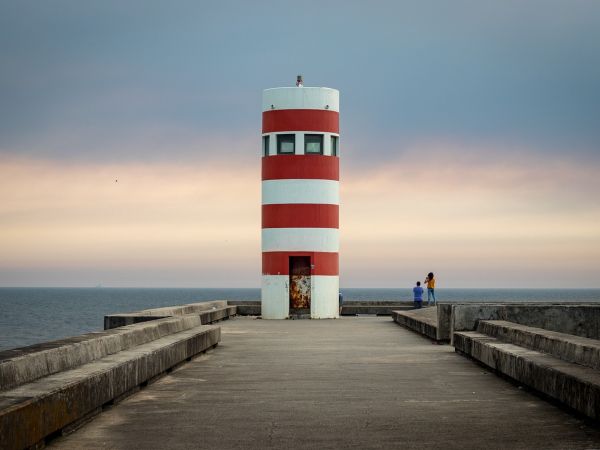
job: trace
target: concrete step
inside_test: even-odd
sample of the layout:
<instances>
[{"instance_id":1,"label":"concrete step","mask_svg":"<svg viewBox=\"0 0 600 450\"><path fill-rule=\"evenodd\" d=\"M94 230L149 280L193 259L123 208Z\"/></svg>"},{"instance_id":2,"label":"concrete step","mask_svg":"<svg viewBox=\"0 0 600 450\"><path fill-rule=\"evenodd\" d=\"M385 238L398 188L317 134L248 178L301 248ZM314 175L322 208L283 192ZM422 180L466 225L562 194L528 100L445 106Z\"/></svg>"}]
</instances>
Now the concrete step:
<instances>
[{"instance_id":1,"label":"concrete step","mask_svg":"<svg viewBox=\"0 0 600 450\"><path fill-rule=\"evenodd\" d=\"M435 340L445 340L438 337L437 312L437 308L433 307L405 311L397 310L392 311L392 317L395 322L410 329Z\"/></svg>"},{"instance_id":2,"label":"concrete step","mask_svg":"<svg viewBox=\"0 0 600 450\"><path fill-rule=\"evenodd\" d=\"M519 323L525 325L593 339L600 339L600 303L576 303L520 302L493 303L487 302L470 302L466 303L454 302L450 304L447 318L439 321L442 322L448 320L449 333L450 337L455 331L472 331L477 329L478 322L482 320L502 320Z\"/></svg>"},{"instance_id":3,"label":"concrete step","mask_svg":"<svg viewBox=\"0 0 600 450\"><path fill-rule=\"evenodd\" d=\"M229 300L227 302L228 306L236 306L236 315L249 316L261 316L261 301Z\"/></svg>"},{"instance_id":4,"label":"concrete step","mask_svg":"<svg viewBox=\"0 0 600 450\"><path fill-rule=\"evenodd\" d=\"M0 447L8 449L20 449L43 443L44 438L66 428L71 424L100 411L103 406L123 396L187 359L217 345L220 339L220 328L216 326L206 326L200 325L117 353L80 366L74 369L54 374L0 393Z\"/></svg>"},{"instance_id":5,"label":"concrete step","mask_svg":"<svg viewBox=\"0 0 600 450\"><path fill-rule=\"evenodd\" d=\"M387 316L391 315L393 310L406 310L413 309L415 306L411 303L396 303L387 305L382 302L378 302L377 304L370 304L366 302L354 302L354 304L350 304L350 302L344 302L341 311L341 315L346 316L350 315L367 314L372 315Z\"/></svg>"},{"instance_id":6,"label":"concrete step","mask_svg":"<svg viewBox=\"0 0 600 450\"><path fill-rule=\"evenodd\" d=\"M592 368L596 370L600 369L600 340L592 339L543 329L501 320L479 321L478 331L503 341L552 355L560 359Z\"/></svg>"},{"instance_id":7,"label":"concrete step","mask_svg":"<svg viewBox=\"0 0 600 450\"><path fill-rule=\"evenodd\" d=\"M237 312L237 306L225 306L223 307L218 307L198 313L201 319L202 324L211 324L222 320L226 320L231 317L235 316Z\"/></svg>"},{"instance_id":8,"label":"concrete step","mask_svg":"<svg viewBox=\"0 0 600 450\"><path fill-rule=\"evenodd\" d=\"M547 354L509 343L503 342L496 338L476 331L454 332L454 344L456 351L466 355L500 373L553 399L558 401L572 409L596 420L600 419L600 372L592 368L568 362Z\"/></svg>"},{"instance_id":9,"label":"concrete step","mask_svg":"<svg viewBox=\"0 0 600 450\"><path fill-rule=\"evenodd\" d=\"M189 315L155 320L155 321L126 326L117 329L94 332L68 338L0 352L0 391L6 390L58 372L65 371L118 352L176 333L195 327L203 323L202 319L196 315Z\"/></svg>"},{"instance_id":10,"label":"concrete step","mask_svg":"<svg viewBox=\"0 0 600 450\"><path fill-rule=\"evenodd\" d=\"M127 313L113 314L104 316L104 329L107 330L137 323L146 322L168 317L176 317L186 315L196 314L200 316L203 324L212 323L236 315L237 309L235 305L228 305L227 301L221 300L205 302L190 304L179 306L156 308Z\"/></svg>"}]
</instances>

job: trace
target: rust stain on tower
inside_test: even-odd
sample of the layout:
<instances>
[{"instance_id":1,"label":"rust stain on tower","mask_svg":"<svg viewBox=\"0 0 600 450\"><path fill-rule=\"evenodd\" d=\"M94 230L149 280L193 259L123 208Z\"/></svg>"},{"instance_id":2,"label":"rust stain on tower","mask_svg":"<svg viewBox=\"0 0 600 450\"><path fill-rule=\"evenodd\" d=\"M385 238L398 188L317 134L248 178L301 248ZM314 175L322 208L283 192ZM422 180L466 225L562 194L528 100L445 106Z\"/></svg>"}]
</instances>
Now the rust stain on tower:
<instances>
[{"instance_id":1,"label":"rust stain on tower","mask_svg":"<svg viewBox=\"0 0 600 450\"><path fill-rule=\"evenodd\" d=\"M290 310L310 310L311 282L311 278L310 257L290 257Z\"/></svg>"}]
</instances>

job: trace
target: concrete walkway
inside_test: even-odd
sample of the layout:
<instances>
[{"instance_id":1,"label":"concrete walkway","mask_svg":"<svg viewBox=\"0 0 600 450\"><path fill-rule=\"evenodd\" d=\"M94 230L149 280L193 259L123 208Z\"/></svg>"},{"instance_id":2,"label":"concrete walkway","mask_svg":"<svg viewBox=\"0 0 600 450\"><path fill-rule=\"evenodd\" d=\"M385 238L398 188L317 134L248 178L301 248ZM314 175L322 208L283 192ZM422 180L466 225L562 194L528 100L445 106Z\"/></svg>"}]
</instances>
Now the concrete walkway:
<instances>
[{"instance_id":1,"label":"concrete walkway","mask_svg":"<svg viewBox=\"0 0 600 450\"><path fill-rule=\"evenodd\" d=\"M389 318L364 317L322 321L311 320L273 321L237 318L222 323L223 342L214 350L189 363L100 415L72 435L53 441L52 447L77 449L88 448L350 448L536 449L600 448L600 432L556 407L490 373L470 360L458 355L447 345L438 345L397 325Z\"/></svg>"}]
</instances>

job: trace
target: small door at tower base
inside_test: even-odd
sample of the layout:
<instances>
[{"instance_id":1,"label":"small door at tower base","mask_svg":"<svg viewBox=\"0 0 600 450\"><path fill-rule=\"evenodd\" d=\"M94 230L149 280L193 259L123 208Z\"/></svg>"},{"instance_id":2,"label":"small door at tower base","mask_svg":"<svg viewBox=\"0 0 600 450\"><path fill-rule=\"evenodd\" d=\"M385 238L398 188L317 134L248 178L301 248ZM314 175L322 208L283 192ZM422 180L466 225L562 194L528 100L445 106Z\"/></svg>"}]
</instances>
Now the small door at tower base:
<instances>
[{"instance_id":1,"label":"small door at tower base","mask_svg":"<svg viewBox=\"0 0 600 450\"><path fill-rule=\"evenodd\" d=\"M289 256L289 263L290 285L289 294L289 306L291 314L310 314L311 294L311 265L310 256Z\"/></svg>"}]
</instances>

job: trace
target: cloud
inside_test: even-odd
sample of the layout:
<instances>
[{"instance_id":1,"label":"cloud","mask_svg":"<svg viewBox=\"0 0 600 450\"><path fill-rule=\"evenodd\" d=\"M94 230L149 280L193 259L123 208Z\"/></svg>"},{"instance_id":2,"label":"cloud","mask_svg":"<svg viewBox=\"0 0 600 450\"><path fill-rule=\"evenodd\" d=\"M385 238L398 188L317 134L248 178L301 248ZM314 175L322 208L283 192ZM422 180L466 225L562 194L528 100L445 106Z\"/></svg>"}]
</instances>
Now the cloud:
<instances>
[{"instance_id":1,"label":"cloud","mask_svg":"<svg viewBox=\"0 0 600 450\"><path fill-rule=\"evenodd\" d=\"M317 16L307 4L291 15L288 5L270 1L253 2L251 7L239 1L202 5L186 1L175 6L148 1L142 10L135 5L111 1L89 4L63 0L62 7L8 1L0 18L0 54L4 63L0 78L0 144L1 152L47 158L83 158L105 162L121 157L123 145L138 143L129 154L143 161L144 142L198 141L205 135L256 136L260 127L260 96L263 88L293 84L296 73L303 72L308 85L328 85L341 90L343 139L362 150L347 154L364 161L363 153L377 150L380 159L394 159L398 148L390 145L404 140L404 146L432 138L491 141L542 148L549 156L566 150L583 153L596 151L600 142L600 64L598 60L600 6L595 2L575 0L566 4L558 0L486 3L463 0L449 4L441 1L377 2L374 8L358 2L320 2ZM176 158L190 158L185 146L173 147L170 154ZM309 22L313 33L301 33Z\"/></svg>"},{"instance_id":2,"label":"cloud","mask_svg":"<svg viewBox=\"0 0 600 450\"><path fill-rule=\"evenodd\" d=\"M74 165L66 167L61 164L27 160L14 160L0 166L2 201L0 211L1 245L3 249L0 265L4 269L48 267L68 269L87 268L89 274L93 274L95 268L138 271L143 268L155 271L160 268L173 271L183 267L197 267L199 279L210 280L213 273L226 271L234 258L233 266L253 261L254 271L259 257L259 177L256 171L244 171L234 165L187 166L183 165Z\"/></svg>"},{"instance_id":3,"label":"cloud","mask_svg":"<svg viewBox=\"0 0 600 450\"><path fill-rule=\"evenodd\" d=\"M386 165L342 170L341 249L342 285L361 287L406 285L425 270L439 271L445 286L593 286L600 260L600 202L594 194L600 189L594 166L582 166L567 160L559 161L487 150L498 157L469 158L465 149L440 144L419 147ZM260 188L259 159L257 154L253 163L212 161L208 164L171 163L121 164L74 163L67 165L60 162L18 158L0 163L0 268L0 284L9 285L20 279L35 285L43 280L60 285L87 285L258 286L260 277Z\"/></svg>"}]
</instances>

